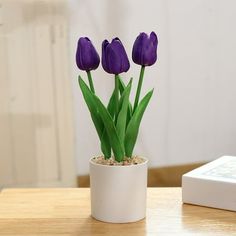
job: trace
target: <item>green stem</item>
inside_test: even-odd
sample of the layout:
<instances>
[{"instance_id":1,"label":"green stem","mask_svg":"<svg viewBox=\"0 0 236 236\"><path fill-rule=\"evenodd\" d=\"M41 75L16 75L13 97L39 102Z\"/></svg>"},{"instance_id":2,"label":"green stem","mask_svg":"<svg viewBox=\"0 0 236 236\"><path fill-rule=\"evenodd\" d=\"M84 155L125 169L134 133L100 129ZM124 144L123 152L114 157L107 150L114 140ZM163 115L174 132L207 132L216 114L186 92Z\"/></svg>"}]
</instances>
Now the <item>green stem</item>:
<instances>
[{"instance_id":1,"label":"green stem","mask_svg":"<svg viewBox=\"0 0 236 236\"><path fill-rule=\"evenodd\" d=\"M115 115L116 119L118 115L119 103L119 75L115 75Z\"/></svg>"},{"instance_id":2,"label":"green stem","mask_svg":"<svg viewBox=\"0 0 236 236\"><path fill-rule=\"evenodd\" d=\"M142 66L140 72L139 80L137 89L136 94L134 105L133 112L134 113L138 105L139 101L140 94L143 80L145 68L145 66Z\"/></svg>"},{"instance_id":3,"label":"green stem","mask_svg":"<svg viewBox=\"0 0 236 236\"><path fill-rule=\"evenodd\" d=\"M95 95L95 92L92 78L91 73L90 71L87 71L87 74L90 87L90 89Z\"/></svg>"}]
</instances>

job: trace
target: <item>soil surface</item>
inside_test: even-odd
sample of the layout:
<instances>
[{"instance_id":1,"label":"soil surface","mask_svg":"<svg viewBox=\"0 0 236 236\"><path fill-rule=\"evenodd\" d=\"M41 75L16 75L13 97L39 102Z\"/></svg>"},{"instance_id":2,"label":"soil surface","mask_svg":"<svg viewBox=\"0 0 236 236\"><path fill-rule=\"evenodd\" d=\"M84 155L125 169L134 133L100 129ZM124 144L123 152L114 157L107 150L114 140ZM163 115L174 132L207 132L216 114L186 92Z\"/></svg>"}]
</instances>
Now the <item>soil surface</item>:
<instances>
[{"instance_id":1,"label":"soil surface","mask_svg":"<svg viewBox=\"0 0 236 236\"><path fill-rule=\"evenodd\" d=\"M91 160L95 163L98 164L114 166L120 166L135 165L140 164L146 161L146 159L136 156L130 158L126 157L124 159L122 162L118 162L112 157L108 159L106 159L102 156L98 157L95 157Z\"/></svg>"}]
</instances>

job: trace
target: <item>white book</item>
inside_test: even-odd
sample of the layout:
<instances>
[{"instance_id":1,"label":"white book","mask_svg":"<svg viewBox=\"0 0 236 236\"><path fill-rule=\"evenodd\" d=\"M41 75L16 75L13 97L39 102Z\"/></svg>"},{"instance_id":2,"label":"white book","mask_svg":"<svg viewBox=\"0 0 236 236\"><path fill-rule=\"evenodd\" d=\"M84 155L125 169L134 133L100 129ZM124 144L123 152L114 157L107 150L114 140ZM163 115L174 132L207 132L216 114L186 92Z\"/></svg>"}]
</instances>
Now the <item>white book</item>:
<instances>
[{"instance_id":1,"label":"white book","mask_svg":"<svg viewBox=\"0 0 236 236\"><path fill-rule=\"evenodd\" d=\"M187 173L182 176L182 202L186 203L211 207L216 208L229 210L236 211L236 157L232 156L224 156L215 160L202 166Z\"/></svg>"}]
</instances>

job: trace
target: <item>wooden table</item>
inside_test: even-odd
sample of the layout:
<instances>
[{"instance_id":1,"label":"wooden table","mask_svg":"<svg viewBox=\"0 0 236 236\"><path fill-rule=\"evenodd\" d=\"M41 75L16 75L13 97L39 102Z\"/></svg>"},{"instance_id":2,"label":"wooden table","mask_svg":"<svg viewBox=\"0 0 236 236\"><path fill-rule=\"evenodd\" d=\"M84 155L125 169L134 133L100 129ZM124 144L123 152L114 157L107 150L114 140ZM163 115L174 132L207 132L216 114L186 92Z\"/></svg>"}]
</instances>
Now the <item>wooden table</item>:
<instances>
[{"instance_id":1,"label":"wooden table","mask_svg":"<svg viewBox=\"0 0 236 236\"><path fill-rule=\"evenodd\" d=\"M236 235L236 213L228 211L213 209L202 207L182 204L181 199L181 188L148 188L147 216L146 219L135 223L123 224L112 224L100 222L93 219L90 215L90 210L89 189L78 189L4 189L0 195L0 234L5 236L14 235L20 236L23 235L45 235L49 236L58 235L62 236L69 235L87 236L88 235L122 235L140 236L147 235L226 235Z\"/></svg>"}]
</instances>

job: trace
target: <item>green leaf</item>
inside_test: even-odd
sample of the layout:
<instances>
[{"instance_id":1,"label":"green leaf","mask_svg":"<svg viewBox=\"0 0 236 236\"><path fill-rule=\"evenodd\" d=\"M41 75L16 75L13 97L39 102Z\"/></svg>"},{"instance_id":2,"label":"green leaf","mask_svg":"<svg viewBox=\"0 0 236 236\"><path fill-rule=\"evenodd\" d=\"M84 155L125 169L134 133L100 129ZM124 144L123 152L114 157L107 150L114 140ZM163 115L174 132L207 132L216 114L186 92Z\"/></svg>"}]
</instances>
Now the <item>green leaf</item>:
<instances>
[{"instance_id":1,"label":"green leaf","mask_svg":"<svg viewBox=\"0 0 236 236\"><path fill-rule=\"evenodd\" d=\"M92 93L87 85L79 75L79 84L85 101L89 110L95 127L100 140L101 144L102 151L105 157L108 158L111 156L111 148L109 144L109 142L107 142L107 138L105 134L103 134L104 132L104 126L102 118L101 118L96 105L93 98L93 93Z\"/></svg>"},{"instance_id":2,"label":"green leaf","mask_svg":"<svg viewBox=\"0 0 236 236\"><path fill-rule=\"evenodd\" d=\"M96 123L95 127L96 127L97 123L101 124L101 119L106 130L115 158L118 161L122 161L124 157L124 150L117 134L113 119L112 118L107 109L102 103L98 97L91 92L85 82L80 77L79 79L79 83L85 99L91 113L91 115L95 113L95 117L99 122ZM99 135L101 135L100 130L101 132L101 128L100 125L98 129L99 131ZM103 141L102 136L98 136L101 137L101 142ZM103 126L102 129L103 131Z\"/></svg>"},{"instance_id":3,"label":"green leaf","mask_svg":"<svg viewBox=\"0 0 236 236\"><path fill-rule=\"evenodd\" d=\"M107 109L109 112L112 118L114 118L115 112L115 90L114 90L111 96L108 104Z\"/></svg>"},{"instance_id":4,"label":"green leaf","mask_svg":"<svg viewBox=\"0 0 236 236\"><path fill-rule=\"evenodd\" d=\"M123 160L124 156L124 149L117 133L115 125L113 120L107 109L96 95L93 95L94 100L96 104L96 106L103 121L104 125L105 128L110 141L110 144L112 148L114 155L115 159L119 162Z\"/></svg>"},{"instance_id":5,"label":"green leaf","mask_svg":"<svg viewBox=\"0 0 236 236\"><path fill-rule=\"evenodd\" d=\"M109 138L105 128L104 128L101 140L102 140L101 143L101 149L104 155L105 159L109 159L111 156L111 147Z\"/></svg>"},{"instance_id":6,"label":"green leaf","mask_svg":"<svg viewBox=\"0 0 236 236\"><path fill-rule=\"evenodd\" d=\"M121 96L120 101L121 106L120 111L119 111L116 125L116 129L120 140L124 149L124 142L126 126L127 113L129 101L129 97L131 89L132 81L132 79L125 89Z\"/></svg>"},{"instance_id":7,"label":"green leaf","mask_svg":"<svg viewBox=\"0 0 236 236\"><path fill-rule=\"evenodd\" d=\"M130 102L129 103L127 113L126 125L126 129L131 119L133 114L131 113L133 113L132 110L132 106Z\"/></svg>"},{"instance_id":8,"label":"green leaf","mask_svg":"<svg viewBox=\"0 0 236 236\"><path fill-rule=\"evenodd\" d=\"M111 147L108 135L107 134L105 127L104 126L102 137L103 142L101 142L101 148L104 154L105 151L107 154L108 155L103 154L105 155L105 159L107 159L111 157ZM112 118L114 118L115 112L115 92L114 90L109 100L109 102L107 108L107 109L110 114ZM107 153L108 149L110 151Z\"/></svg>"},{"instance_id":9,"label":"green leaf","mask_svg":"<svg viewBox=\"0 0 236 236\"><path fill-rule=\"evenodd\" d=\"M132 116L132 104L129 102L127 113L126 126L127 127L130 120ZM122 80L120 76L119 77L119 86L120 94L122 95L126 87L126 86ZM134 79L132 78L131 78L129 83Z\"/></svg>"},{"instance_id":10,"label":"green leaf","mask_svg":"<svg viewBox=\"0 0 236 236\"><path fill-rule=\"evenodd\" d=\"M150 100L153 93L153 90L150 90L141 101L135 111L127 127L125 138L125 153L127 157L131 157L133 152L134 147L137 139L139 129L142 118L146 108Z\"/></svg>"},{"instance_id":11,"label":"green leaf","mask_svg":"<svg viewBox=\"0 0 236 236\"><path fill-rule=\"evenodd\" d=\"M98 112L96 105L93 100L91 96L90 95L91 92L88 86L87 85L79 75L79 84L85 101L89 110L94 123L96 129L99 137L103 136L102 135L104 126L103 127L103 122Z\"/></svg>"},{"instance_id":12,"label":"green leaf","mask_svg":"<svg viewBox=\"0 0 236 236\"><path fill-rule=\"evenodd\" d=\"M123 81L121 77L119 76L121 75L118 75L119 81L119 87L120 95L122 95L126 87L126 86ZM131 77L131 79L132 79L132 78Z\"/></svg>"}]
</instances>

